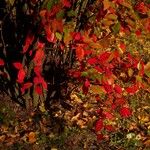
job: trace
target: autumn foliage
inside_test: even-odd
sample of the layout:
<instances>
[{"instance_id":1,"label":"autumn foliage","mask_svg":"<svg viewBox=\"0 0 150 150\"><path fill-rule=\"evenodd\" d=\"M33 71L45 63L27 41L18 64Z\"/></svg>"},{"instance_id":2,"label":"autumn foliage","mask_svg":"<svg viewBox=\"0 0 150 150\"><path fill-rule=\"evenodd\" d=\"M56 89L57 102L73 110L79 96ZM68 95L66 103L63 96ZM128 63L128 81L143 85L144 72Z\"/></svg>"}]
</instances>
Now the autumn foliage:
<instances>
[{"instance_id":1,"label":"autumn foliage","mask_svg":"<svg viewBox=\"0 0 150 150\"><path fill-rule=\"evenodd\" d=\"M104 130L111 132L115 130L115 126L107 124L107 120L114 120L118 115L123 118L127 118L131 116L133 112L128 103L128 96L133 95L142 89L143 89L150 93L150 62L143 59L139 49L131 49L126 39L127 39L131 36L136 40L140 39L143 35L150 35L150 28L149 9L150 5L147 1L117 0L61 0L46 0L39 5L39 1L33 0L28 2L27 3L26 14L32 18L31 25L35 30L28 28L27 34L21 33L24 37L22 40L22 45L18 48L16 50L20 58L15 60L9 60L7 53L8 50L3 40L3 49L0 60L0 81L3 85L3 91L15 98L25 102L26 108L42 106L46 104L51 98L54 91L50 92L53 86L60 86L62 85L57 76L69 78L69 82L76 83L82 90L85 95L90 93L96 98L99 109L97 110L98 118L95 125L95 129L98 139L102 139L103 137L101 131ZM53 78L55 78L57 83L53 83ZM15 81L13 76L11 75L15 72ZM11 83L11 90L9 87Z\"/></svg>"}]
</instances>

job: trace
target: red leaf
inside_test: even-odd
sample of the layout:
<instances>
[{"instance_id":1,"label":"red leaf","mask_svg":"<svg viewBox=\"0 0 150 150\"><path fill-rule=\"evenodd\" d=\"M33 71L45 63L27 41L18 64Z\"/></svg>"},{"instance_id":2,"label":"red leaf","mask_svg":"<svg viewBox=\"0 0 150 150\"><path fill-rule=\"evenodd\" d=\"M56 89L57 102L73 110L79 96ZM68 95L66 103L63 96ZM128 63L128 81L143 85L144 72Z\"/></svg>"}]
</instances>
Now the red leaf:
<instances>
[{"instance_id":1,"label":"red leaf","mask_svg":"<svg viewBox=\"0 0 150 150\"><path fill-rule=\"evenodd\" d=\"M93 42L97 42L97 36L94 34L92 34L92 38Z\"/></svg>"},{"instance_id":2,"label":"red leaf","mask_svg":"<svg viewBox=\"0 0 150 150\"><path fill-rule=\"evenodd\" d=\"M89 58L87 61L87 63L90 63L88 64L93 65L97 63L97 60L94 56L93 58Z\"/></svg>"},{"instance_id":3,"label":"red leaf","mask_svg":"<svg viewBox=\"0 0 150 150\"><path fill-rule=\"evenodd\" d=\"M34 71L37 76L41 76L42 69L40 68L42 67L37 66L35 68L34 66Z\"/></svg>"},{"instance_id":4,"label":"red leaf","mask_svg":"<svg viewBox=\"0 0 150 150\"><path fill-rule=\"evenodd\" d=\"M84 53L85 56L92 54L92 50L85 50Z\"/></svg>"},{"instance_id":5,"label":"red leaf","mask_svg":"<svg viewBox=\"0 0 150 150\"><path fill-rule=\"evenodd\" d=\"M80 71L70 70L69 71L69 75L75 78L79 78L81 76L81 72Z\"/></svg>"},{"instance_id":6,"label":"red leaf","mask_svg":"<svg viewBox=\"0 0 150 150\"><path fill-rule=\"evenodd\" d=\"M82 46L78 46L76 49L76 56L80 62L84 57L84 50Z\"/></svg>"},{"instance_id":7,"label":"red leaf","mask_svg":"<svg viewBox=\"0 0 150 150\"><path fill-rule=\"evenodd\" d=\"M114 127L111 125L105 125L105 129L110 132L114 131Z\"/></svg>"},{"instance_id":8,"label":"red leaf","mask_svg":"<svg viewBox=\"0 0 150 150\"><path fill-rule=\"evenodd\" d=\"M133 85L129 87L126 88L126 91L130 94L135 94L139 89L138 85L136 84L134 85Z\"/></svg>"},{"instance_id":9,"label":"red leaf","mask_svg":"<svg viewBox=\"0 0 150 150\"><path fill-rule=\"evenodd\" d=\"M105 90L108 94L113 92L113 90L112 85L106 84L105 83L104 88Z\"/></svg>"},{"instance_id":10,"label":"red leaf","mask_svg":"<svg viewBox=\"0 0 150 150\"><path fill-rule=\"evenodd\" d=\"M23 47L23 53L26 53L29 47L32 43L34 39L34 35L30 33L29 33L26 38L25 43L25 45Z\"/></svg>"},{"instance_id":11,"label":"red leaf","mask_svg":"<svg viewBox=\"0 0 150 150\"><path fill-rule=\"evenodd\" d=\"M141 36L141 30L139 29L138 30L137 29L135 33L137 37Z\"/></svg>"},{"instance_id":12,"label":"red leaf","mask_svg":"<svg viewBox=\"0 0 150 150\"><path fill-rule=\"evenodd\" d=\"M26 53L29 48L30 45L29 44L25 44L23 47L23 53Z\"/></svg>"},{"instance_id":13,"label":"red leaf","mask_svg":"<svg viewBox=\"0 0 150 150\"><path fill-rule=\"evenodd\" d=\"M122 98L118 98L118 100L117 98L115 102L116 106L120 106L118 105L122 106L124 103L125 105L125 100Z\"/></svg>"},{"instance_id":14,"label":"red leaf","mask_svg":"<svg viewBox=\"0 0 150 150\"><path fill-rule=\"evenodd\" d=\"M41 86L40 85L36 85L35 90L36 93L40 95L44 94L43 93L43 90Z\"/></svg>"},{"instance_id":15,"label":"red leaf","mask_svg":"<svg viewBox=\"0 0 150 150\"><path fill-rule=\"evenodd\" d=\"M53 32L51 31L49 26L47 26L45 27L46 37L48 41L53 43L55 40L55 36Z\"/></svg>"},{"instance_id":16,"label":"red leaf","mask_svg":"<svg viewBox=\"0 0 150 150\"><path fill-rule=\"evenodd\" d=\"M131 109L127 107L122 107L120 110L120 114L123 118L127 118L131 116L132 114Z\"/></svg>"},{"instance_id":17,"label":"red leaf","mask_svg":"<svg viewBox=\"0 0 150 150\"><path fill-rule=\"evenodd\" d=\"M100 63L105 63L108 59L111 53L109 52L105 52L101 54L100 54L98 58L100 61Z\"/></svg>"},{"instance_id":18,"label":"red leaf","mask_svg":"<svg viewBox=\"0 0 150 150\"><path fill-rule=\"evenodd\" d=\"M3 59L0 59L0 66L4 66L4 64L5 64Z\"/></svg>"},{"instance_id":19,"label":"red leaf","mask_svg":"<svg viewBox=\"0 0 150 150\"><path fill-rule=\"evenodd\" d=\"M96 122L95 127L95 131L97 132L102 130L103 128L103 121L104 120L100 119Z\"/></svg>"},{"instance_id":20,"label":"red leaf","mask_svg":"<svg viewBox=\"0 0 150 150\"><path fill-rule=\"evenodd\" d=\"M107 120L108 119L113 119L114 118L112 114L109 112L104 112L104 114Z\"/></svg>"},{"instance_id":21,"label":"red leaf","mask_svg":"<svg viewBox=\"0 0 150 150\"><path fill-rule=\"evenodd\" d=\"M88 79L86 79L85 84L84 82L85 87L89 88L90 87L90 83Z\"/></svg>"},{"instance_id":22,"label":"red leaf","mask_svg":"<svg viewBox=\"0 0 150 150\"><path fill-rule=\"evenodd\" d=\"M100 73L103 73L104 72L100 67L96 66L95 65L95 69Z\"/></svg>"},{"instance_id":23,"label":"red leaf","mask_svg":"<svg viewBox=\"0 0 150 150\"><path fill-rule=\"evenodd\" d=\"M115 92L119 94L123 93L122 92L122 88L120 87L121 86L116 84L114 88Z\"/></svg>"},{"instance_id":24,"label":"red leaf","mask_svg":"<svg viewBox=\"0 0 150 150\"><path fill-rule=\"evenodd\" d=\"M42 60L44 59L45 55L43 50L42 49L38 49L40 50L37 50L35 55L34 59L33 59L35 63L37 66L41 66L42 64Z\"/></svg>"},{"instance_id":25,"label":"red leaf","mask_svg":"<svg viewBox=\"0 0 150 150\"><path fill-rule=\"evenodd\" d=\"M150 32L150 19L148 18L144 25L145 29L149 32Z\"/></svg>"},{"instance_id":26,"label":"red leaf","mask_svg":"<svg viewBox=\"0 0 150 150\"><path fill-rule=\"evenodd\" d=\"M123 0L116 0L117 5L118 4L121 4L125 1Z\"/></svg>"},{"instance_id":27,"label":"red leaf","mask_svg":"<svg viewBox=\"0 0 150 150\"><path fill-rule=\"evenodd\" d=\"M20 69L18 73L18 80L17 78L18 83L23 83L25 77L25 73L26 74L24 69Z\"/></svg>"},{"instance_id":28,"label":"red leaf","mask_svg":"<svg viewBox=\"0 0 150 150\"><path fill-rule=\"evenodd\" d=\"M139 70L139 75L142 76L144 75L144 62L142 61L140 62L139 62L138 66L137 66Z\"/></svg>"},{"instance_id":29,"label":"red leaf","mask_svg":"<svg viewBox=\"0 0 150 150\"><path fill-rule=\"evenodd\" d=\"M37 48L39 49L43 49L45 45L46 44L39 41L37 43Z\"/></svg>"},{"instance_id":30,"label":"red leaf","mask_svg":"<svg viewBox=\"0 0 150 150\"><path fill-rule=\"evenodd\" d=\"M76 41L81 41L83 39L80 32L72 32L71 34L73 39Z\"/></svg>"},{"instance_id":31,"label":"red leaf","mask_svg":"<svg viewBox=\"0 0 150 150\"><path fill-rule=\"evenodd\" d=\"M17 63L13 63L13 66L17 69L19 70L23 68L23 65L19 62L15 62Z\"/></svg>"},{"instance_id":32,"label":"red leaf","mask_svg":"<svg viewBox=\"0 0 150 150\"><path fill-rule=\"evenodd\" d=\"M71 4L69 0L62 0L62 3L64 7L70 8L71 6Z\"/></svg>"},{"instance_id":33,"label":"red leaf","mask_svg":"<svg viewBox=\"0 0 150 150\"><path fill-rule=\"evenodd\" d=\"M143 3L145 2L141 2L139 3L135 6L135 8L136 10L143 14L145 14L149 11L148 10L145 4Z\"/></svg>"},{"instance_id":34,"label":"red leaf","mask_svg":"<svg viewBox=\"0 0 150 150\"><path fill-rule=\"evenodd\" d=\"M119 47L121 48L124 53L126 50L126 45L124 43L120 43Z\"/></svg>"},{"instance_id":35,"label":"red leaf","mask_svg":"<svg viewBox=\"0 0 150 150\"><path fill-rule=\"evenodd\" d=\"M41 83L39 77L34 77L33 81L35 85L38 84L40 84Z\"/></svg>"},{"instance_id":36,"label":"red leaf","mask_svg":"<svg viewBox=\"0 0 150 150\"><path fill-rule=\"evenodd\" d=\"M24 84L23 85L21 89L22 94L24 94L25 90L30 88L33 84L30 82L28 82Z\"/></svg>"},{"instance_id":37,"label":"red leaf","mask_svg":"<svg viewBox=\"0 0 150 150\"><path fill-rule=\"evenodd\" d=\"M105 10L101 8L100 9L97 15L96 14L96 19L99 23L100 19L101 19L107 14L107 10Z\"/></svg>"},{"instance_id":38,"label":"red leaf","mask_svg":"<svg viewBox=\"0 0 150 150\"><path fill-rule=\"evenodd\" d=\"M85 81L83 86L82 89L84 94L87 94L88 91L90 86L90 83L88 79L85 80L87 81Z\"/></svg>"},{"instance_id":39,"label":"red leaf","mask_svg":"<svg viewBox=\"0 0 150 150\"><path fill-rule=\"evenodd\" d=\"M52 32L54 32L55 34L56 31L61 32L63 32L63 21L61 20L53 19L52 24Z\"/></svg>"},{"instance_id":40,"label":"red leaf","mask_svg":"<svg viewBox=\"0 0 150 150\"><path fill-rule=\"evenodd\" d=\"M44 79L44 78L40 76L38 77L34 77L33 81L35 85L40 84L42 84L42 87L45 89L47 89L47 84Z\"/></svg>"},{"instance_id":41,"label":"red leaf","mask_svg":"<svg viewBox=\"0 0 150 150\"><path fill-rule=\"evenodd\" d=\"M104 139L104 138L103 134L98 134L97 136L97 140L100 141Z\"/></svg>"}]
</instances>

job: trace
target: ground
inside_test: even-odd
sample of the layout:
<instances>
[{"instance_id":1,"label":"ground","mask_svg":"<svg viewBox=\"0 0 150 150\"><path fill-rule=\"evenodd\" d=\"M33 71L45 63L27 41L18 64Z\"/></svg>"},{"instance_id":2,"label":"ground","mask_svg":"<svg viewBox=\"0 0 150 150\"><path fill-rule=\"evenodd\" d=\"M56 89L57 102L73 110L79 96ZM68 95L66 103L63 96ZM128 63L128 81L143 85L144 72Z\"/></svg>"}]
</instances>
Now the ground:
<instances>
[{"instance_id":1,"label":"ground","mask_svg":"<svg viewBox=\"0 0 150 150\"><path fill-rule=\"evenodd\" d=\"M127 121L123 120L118 120L118 130L113 133L108 133L110 137L106 140L101 141L97 141L93 126L96 119L96 104L91 101L90 96L88 101L76 93L73 93L69 102L73 107L73 109L69 110L64 109L58 102L54 102L51 109L52 113L34 111L29 109L28 111L12 101L8 96L4 95L0 95L0 144L0 149L13 150L53 150L83 150L81 149L90 150L123 150L127 149L140 150L148 150L150 145L150 120L149 116L150 112L150 98L149 93L140 99L140 95L130 97L130 104L135 112L133 117Z\"/></svg>"}]
</instances>

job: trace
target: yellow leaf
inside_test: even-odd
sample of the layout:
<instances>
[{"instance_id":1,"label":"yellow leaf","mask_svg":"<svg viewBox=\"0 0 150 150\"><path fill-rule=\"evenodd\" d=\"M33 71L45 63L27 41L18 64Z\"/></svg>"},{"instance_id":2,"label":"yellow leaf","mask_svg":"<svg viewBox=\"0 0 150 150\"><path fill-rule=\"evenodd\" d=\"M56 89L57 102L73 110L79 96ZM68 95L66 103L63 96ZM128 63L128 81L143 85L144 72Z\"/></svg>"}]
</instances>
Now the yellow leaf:
<instances>
[{"instance_id":1,"label":"yellow leaf","mask_svg":"<svg viewBox=\"0 0 150 150\"><path fill-rule=\"evenodd\" d=\"M77 125L81 127L79 128L85 128L86 126L85 127L86 122L82 120L77 120Z\"/></svg>"},{"instance_id":2,"label":"yellow leaf","mask_svg":"<svg viewBox=\"0 0 150 150\"><path fill-rule=\"evenodd\" d=\"M130 76L131 78L134 72L133 69L129 68L128 71L129 78Z\"/></svg>"},{"instance_id":3,"label":"yellow leaf","mask_svg":"<svg viewBox=\"0 0 150 150\"><path fill-rule=\"evenodd\" d=\"M93 92L91 93L102 95L100 94L105 93L105 91L103 87L98 85L91 85L90 90Z\"/></svg>"},{"instance_id":4,"label":"yellow leaf","mask_svg":"<svg viewBox=\"0 0 150 150\"><path fill-rule=\"evenodd\" d=\"M113 14L108 14L108 16L107 14L105 18L112 20L117 20L117 15Z\"/></svg>"},{"instance_id":5,"label":"yellow leaf","mask_svg":"<svg viewBox=\"0 0 150 150\"><path fill-rule=\"evenodd\" d=\"M102 23L106 26L108 27L113 24L114 24L114 22L110 20L106 19L103 19Z\"/></svg>"},{"instance_id":6,"label":"yellow leaf","mask_svg":"<svg viewBox=\"0 0 150 150\"><path fill-rule=\"evenodd\" d=\"M110 1L109 0L105 0L103 1L104 9L104 10L108 9L111 5L110 6Z\"/></svg>"},{"instance_id":7,"label":"yellow leaf","mask_svg":"<svg viewBox=\"0 0 150 150\"><path fill-rule=\"evenodd\" d=\"M71 94L70 99L71 97L71 100L75 101L77 103L83 103L81 99L75 94Z\"/></svg>"},{"instance_id":8,"label":"yellow leaf","mask_svg":"<svg viewBox=\"0 0 150 150\"><path fill-rule=\"evenodd\" d=\"M43 102L39 107L39 108L41 112L45 112L46 110Z\"/></svg>"}]
</instances>

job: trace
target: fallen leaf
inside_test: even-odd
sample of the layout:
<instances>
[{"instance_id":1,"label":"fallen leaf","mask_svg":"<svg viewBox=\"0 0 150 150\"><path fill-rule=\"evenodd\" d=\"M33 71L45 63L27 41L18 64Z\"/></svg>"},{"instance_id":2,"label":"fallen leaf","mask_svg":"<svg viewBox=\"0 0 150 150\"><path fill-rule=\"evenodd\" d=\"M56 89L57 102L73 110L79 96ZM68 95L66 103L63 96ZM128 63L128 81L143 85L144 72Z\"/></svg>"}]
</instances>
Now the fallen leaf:
<instances>
[{"instance_id":1,"label":"fallen leaf","mask_svg":"<svg viewBox=\"0 0 150 150\"><path fill-rule=\"evenodd\" d=\"M29 143L33 143L36 142L36 136L35 132L30 132L28 136L29 142Z\"/></svg>"}]
</instances>

